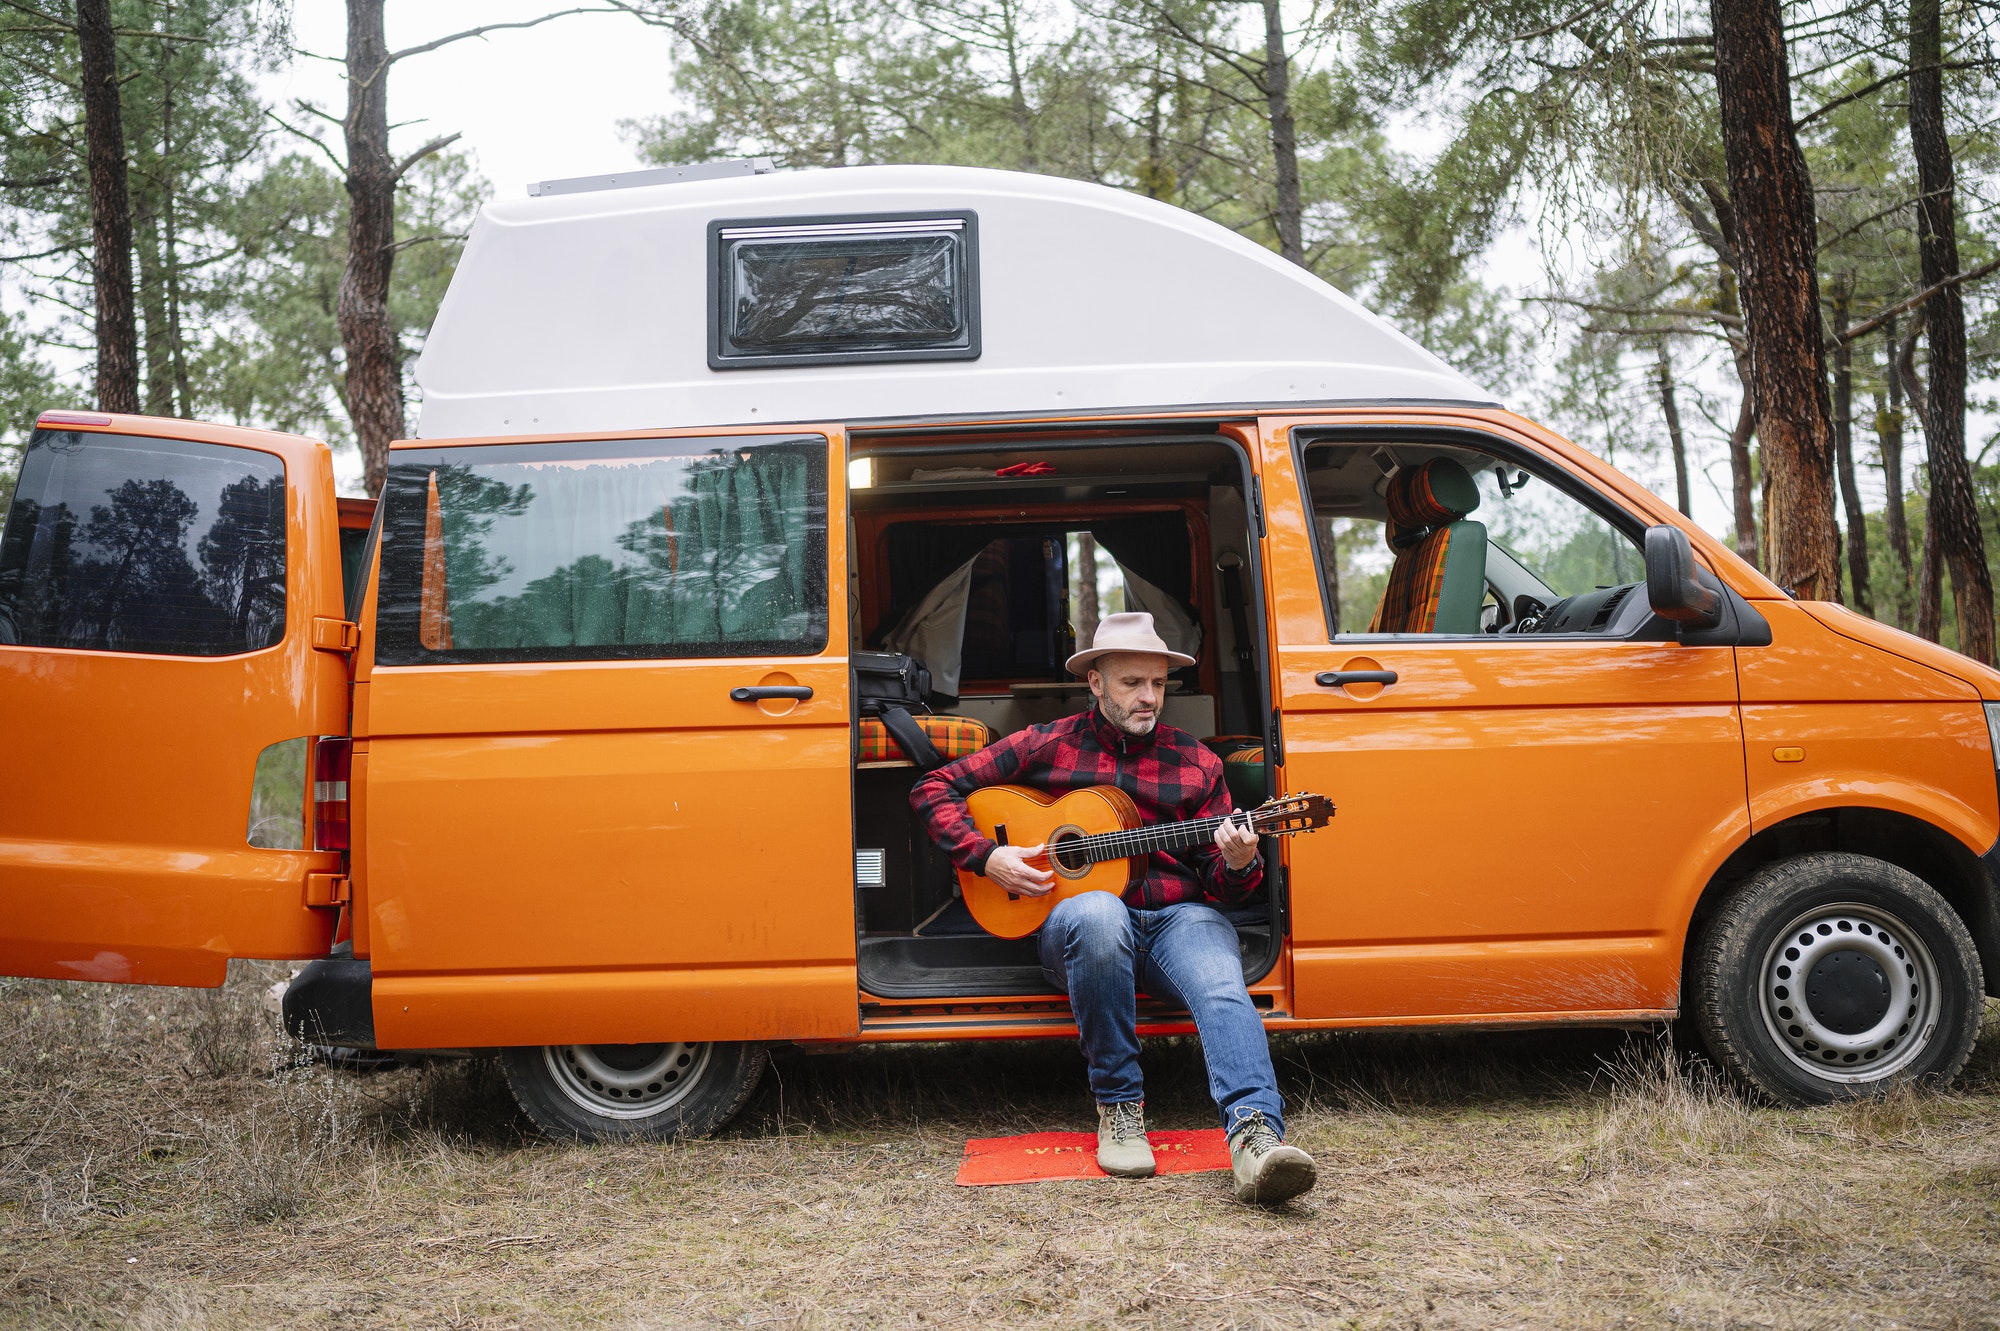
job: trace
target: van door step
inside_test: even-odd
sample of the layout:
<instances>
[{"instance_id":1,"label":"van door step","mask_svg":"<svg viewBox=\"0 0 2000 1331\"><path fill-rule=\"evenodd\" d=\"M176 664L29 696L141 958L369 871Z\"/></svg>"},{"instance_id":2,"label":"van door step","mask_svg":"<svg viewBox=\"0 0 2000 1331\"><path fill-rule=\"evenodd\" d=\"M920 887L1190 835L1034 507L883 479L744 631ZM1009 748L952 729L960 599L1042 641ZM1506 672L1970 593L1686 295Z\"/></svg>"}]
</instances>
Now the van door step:
<instances>
[{"instance_id":1,"label":"van door step","mask_svg":"<svg viewBox=\"0 0 2000 1331\"><path fill-rule=\"evenodd\" d=\"M1006 1003L970 1003L925 1005L864 1002L861 1011L861 1028L864 1034L886 1036L907 1031L914 1038L926 1038L918 1032L973 1029L1030 1036L1074 1032L1075 1024L1067 1002L1029 1001ZM1156 1035L1193 1033L1192 1020L1184 1010L1142 999L1137 1014L1140 1034Z\"/></svg>"}]
</instances>

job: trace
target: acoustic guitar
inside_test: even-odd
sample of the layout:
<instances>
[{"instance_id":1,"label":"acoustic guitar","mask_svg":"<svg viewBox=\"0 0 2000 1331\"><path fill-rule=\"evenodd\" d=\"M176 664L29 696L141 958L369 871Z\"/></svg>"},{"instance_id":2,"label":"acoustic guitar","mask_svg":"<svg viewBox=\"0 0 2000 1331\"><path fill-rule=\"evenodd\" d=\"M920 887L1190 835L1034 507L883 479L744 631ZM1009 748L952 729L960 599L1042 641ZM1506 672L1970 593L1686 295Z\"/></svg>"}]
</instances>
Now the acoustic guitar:
<instances>
[{"instance_id":1,"label":"acoustic guitar","mask_svg":"<svg viewBox=\"0 0 2000 1331\"><path fill-rule=\"evenodd\" d=\"M1021 785L997 785L976 790L967 797L968 811L980 832L1001 845L1047 847L1026 863L1054 874L1053 890L1041 896L1014 895L991 880L966 870L958 871L962 894L975 921L989 933L1002 938L1022 938L1040 928L1058 901L1096 889L1119 894L1143 879L1150 853L1211 843L1224 818L1214 817L1143 825L1131 796L1116 786L1085 787L1056 797ZM1324 795L1298 794L1271 800L1253 811L1235 811L1226 816L1262 837L1319 829L1335 815L1335 806Z\"/></svg>"}]
</instances>

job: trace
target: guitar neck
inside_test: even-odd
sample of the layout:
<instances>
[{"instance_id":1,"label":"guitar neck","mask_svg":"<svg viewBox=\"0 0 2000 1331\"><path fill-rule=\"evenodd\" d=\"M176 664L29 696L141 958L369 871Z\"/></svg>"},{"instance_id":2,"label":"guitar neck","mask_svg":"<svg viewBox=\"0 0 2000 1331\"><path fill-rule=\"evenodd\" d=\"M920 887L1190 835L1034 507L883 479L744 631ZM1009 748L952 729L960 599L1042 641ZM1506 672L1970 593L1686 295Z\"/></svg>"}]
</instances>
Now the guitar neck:
<instances>
[{"instance_id":1,"label":"guitar neck","mask_svg":"<svg viewBox=\"0 0 2000 1331\"><path fill-rule=\"evenodd\" d=\"M1248 814L1234 813L1229 815L1150 825L1091 835L1063 845L1064 856L1074 855L1074 848L1080 845L1084 858L1093 863L1210 843L1226 818L1239 818L1248 823Z\"/></svg>"}]
</instances>

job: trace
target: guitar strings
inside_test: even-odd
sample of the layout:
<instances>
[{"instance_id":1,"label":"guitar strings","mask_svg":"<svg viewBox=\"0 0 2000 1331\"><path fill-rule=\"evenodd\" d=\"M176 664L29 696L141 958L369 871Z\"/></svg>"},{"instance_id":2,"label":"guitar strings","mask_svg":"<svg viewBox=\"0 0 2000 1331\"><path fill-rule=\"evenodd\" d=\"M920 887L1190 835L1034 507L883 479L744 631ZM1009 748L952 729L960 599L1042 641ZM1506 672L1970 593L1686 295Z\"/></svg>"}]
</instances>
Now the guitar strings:
<instances>
[{"instance_id":1,"label":"guitar strings","mask_svg":"<svg viewBox=\"0 0 2000 1331\"><path fill-rule=\"evenodd\" d=\"M1086 865L1195 845L1210 839L1225 821L1239 820L1244 827L1261 835L1278 835L1307 830L1307 826L1282 826L1301 812L1288 801L1280 807L1230 811L1227 815L1097 833L1062 841L1035 860L1048 863L1059 852L1068 860L1081 849ZM1276 819L1280 826L1259 826L1260 816Z\"/></svg>"}]
</instances>

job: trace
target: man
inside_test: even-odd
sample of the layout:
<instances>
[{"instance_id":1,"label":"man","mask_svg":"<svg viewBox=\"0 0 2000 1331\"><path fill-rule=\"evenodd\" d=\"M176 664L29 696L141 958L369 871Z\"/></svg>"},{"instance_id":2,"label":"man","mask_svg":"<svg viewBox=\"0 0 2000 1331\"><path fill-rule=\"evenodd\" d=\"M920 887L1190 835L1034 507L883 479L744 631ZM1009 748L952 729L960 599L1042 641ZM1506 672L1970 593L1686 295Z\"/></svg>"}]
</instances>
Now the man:
<instances>
[{"instance_id":1,"label":"man","mask_svg":"<svg viewBox=\"0 0 2000 1331\"><path fill-rule=\"evenodd\" d=\"M1189 1009L1200 1035L1211 1090L1227 1133L1238 1200L1275 1204L1302 1193L1315 1183L1315 1163L1305 1151L1283 1143L1283 1112L1263 1026L1243 983L1236 931L1211 903L1239 904L1263 881L1257 838L1247 828L1225 821L1210 845L1151 854L1143 879L1120 897L1092 890L1058 902L1040 932L1040 962L1050 982L1066 990L1075 1014L1099 1116L1097 1160L1109 1175L1151 1177L1156 1167L1145 1132L1135 1008L1137 990ZM994 784L1025 784L1058 793L1089 786L1117 785L1133 798L1145 822L1220 816L1232 810L1219 759L1190 735L1160 722L1169 669L1195 662L1166 648L1149 614L1125 613L1103 619L1090 648L1069 658L1069 671L1086 677L1095 704L1086 712L1019 732L921 778L910 799L940 847L958 864L1021 896L1042 896L1052 889L1053 874L1028 864L1045 846L1000 846L977 831L964 802L968 792Z\"/></svg>"}]
</instances>

